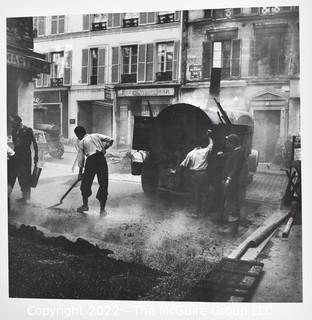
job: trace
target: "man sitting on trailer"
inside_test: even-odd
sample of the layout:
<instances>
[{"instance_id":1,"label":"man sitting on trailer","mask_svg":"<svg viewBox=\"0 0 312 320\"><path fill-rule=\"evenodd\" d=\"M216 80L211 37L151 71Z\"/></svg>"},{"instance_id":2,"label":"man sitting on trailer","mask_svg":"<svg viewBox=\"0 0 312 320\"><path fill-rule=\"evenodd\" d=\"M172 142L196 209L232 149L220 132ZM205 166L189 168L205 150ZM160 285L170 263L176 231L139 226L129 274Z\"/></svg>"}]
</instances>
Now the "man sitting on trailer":
<instances>
[{"instance_id":1,"label":"man sitting on trailer","mask_svg":"<svg viewBox=\"0 0 312 320\"><path fill-rule=\"evenodd\" d=\"M203 148L201 143L198 139L194 139L194 144L195 148L189 152L185 158L179 166L189 169L193 186L194 195L195 199L195 213L191 216L197 217L201 215L202 205L207 193L207 179L208 157L212 150L213 146L213 141L211 137L211 130L207 130L207 134L209 138L209 145Z\"/></svg>"},{"instance_id":2,"label":"man sitting on trailer","mask_svg":"<svg viewBox=\"0 0 312 320\"><path fill-rule=\"evenodd\" d=\"M81 186L81 190L83 201L83 205L76 210L81 213L88 210L88 198L92 194L91 187L96 173L98 179L99 187L96 197L100 202L100 215L103 216L107 215L105 208L108 192L107 193L108 185L108 169L106 159L104 155L106 153L106 149L110 147L113 143L113 139L104 135L95 133L93 134L87 134L83 126L77 126L74 131L79 140L78 149L78 159L79 173L78 177L82 179Z\"/></svg>"}]
</instances>

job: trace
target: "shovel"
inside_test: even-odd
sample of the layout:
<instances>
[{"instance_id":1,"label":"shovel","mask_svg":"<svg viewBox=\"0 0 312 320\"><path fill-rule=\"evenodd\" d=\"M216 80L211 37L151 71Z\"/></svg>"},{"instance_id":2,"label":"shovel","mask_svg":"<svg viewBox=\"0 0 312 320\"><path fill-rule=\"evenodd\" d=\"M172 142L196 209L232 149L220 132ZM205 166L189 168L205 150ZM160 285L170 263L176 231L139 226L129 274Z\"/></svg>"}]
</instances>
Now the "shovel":
<instances>
[{"instance_id":1,"label":"shovel","mask_svg":"<svg viewBox=\"0 0 312 320\"><path fill-rule=\"evenodd\" d=\"M62 204L64 199L77 184L81 179L82 178L78 178L70 187L61 198L59 202L59 203L53 205L47 208L48 209L54 208Z\"/></svg>"}]
</instances>

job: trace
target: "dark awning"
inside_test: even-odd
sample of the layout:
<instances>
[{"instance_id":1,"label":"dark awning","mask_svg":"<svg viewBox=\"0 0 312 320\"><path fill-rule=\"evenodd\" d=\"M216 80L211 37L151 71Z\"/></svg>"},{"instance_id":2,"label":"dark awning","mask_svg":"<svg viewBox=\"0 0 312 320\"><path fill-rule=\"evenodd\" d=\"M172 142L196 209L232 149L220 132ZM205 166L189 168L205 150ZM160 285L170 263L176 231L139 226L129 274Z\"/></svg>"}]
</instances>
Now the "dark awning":
<instances>
[{"instance_id":1,"label":"dark awning","mask_svg":"<svg viewBox=\"0 0 312 320\"><path fill-rule=\"evenodd\" d=\"M29 49L25 49L12 46L7 46L7 65L16 68L25 70L35 75L42 73L50 74L50 63L45 60L45 56Z\"/></svg>"}]
</instances>

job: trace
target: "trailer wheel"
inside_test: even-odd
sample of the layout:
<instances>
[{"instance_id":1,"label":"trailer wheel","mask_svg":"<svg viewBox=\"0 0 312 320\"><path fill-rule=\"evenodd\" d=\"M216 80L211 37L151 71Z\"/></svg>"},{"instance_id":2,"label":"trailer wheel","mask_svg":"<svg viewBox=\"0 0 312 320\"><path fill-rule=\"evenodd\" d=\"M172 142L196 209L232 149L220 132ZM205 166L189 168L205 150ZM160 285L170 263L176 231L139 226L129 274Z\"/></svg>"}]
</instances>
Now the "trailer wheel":
<instances>
[{"instance_id":1,"label":"trailer wheel","mask_svg":"<svg viewBox=\"0 0 312 320\"><path fill-rule=\"evenodd\" d=\"M141 178L141 182L142 188L145 194L150 195L156 195L158 187L158 171L156 166L150 163L146 162L143 166Z\"/></svg>"}]
</instances>

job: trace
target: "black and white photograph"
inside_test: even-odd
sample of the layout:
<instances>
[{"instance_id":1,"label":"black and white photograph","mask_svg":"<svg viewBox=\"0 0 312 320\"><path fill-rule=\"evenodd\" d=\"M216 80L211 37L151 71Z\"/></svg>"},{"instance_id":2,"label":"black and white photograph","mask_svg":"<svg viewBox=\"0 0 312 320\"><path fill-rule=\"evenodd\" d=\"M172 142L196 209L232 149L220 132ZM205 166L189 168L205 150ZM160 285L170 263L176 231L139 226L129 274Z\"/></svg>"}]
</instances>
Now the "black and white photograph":
<instances>
[{"instance_id":1,"label":"black and white photograph","mask_svg":"<svg viewBox=\"0 0 312 320\"><path fill-rule=\"evenodd\" d=\"M302 103L301 72L306 68L301 61L302 32L300 28L302 9L300 2L260 2L246 1L242 3L201 1L196 7L190 3L160 4L159 9L128 5L113 11L107 3L85 6L86 10L63 10L61 5L48 10L18 11L5 16L6 36L4 42L6 56L5 109L2 114L7 151L3 190L5 238L7 269L4 296L13 303L25 302L22 319L42 318L79 319L129 318L127 311L143 319L190 319L204 315L206 319L230 319L231 315L211 307L251 305L260 308L249 318L279 319L274 308L289 303L300 307L304 301L304 265L303 248L302 225L309 213L302 200L301 146L303 109L310 107ZM68 302L78 303L70 309L45 309L36 306L35 301ZM122 311L115 302L132 301L132 310ZM172 302L159 311L151 302ZM305 237L310 232L306 224ZM174 308L180 302L181 310Z\"/></svg>"}]
</instances>

